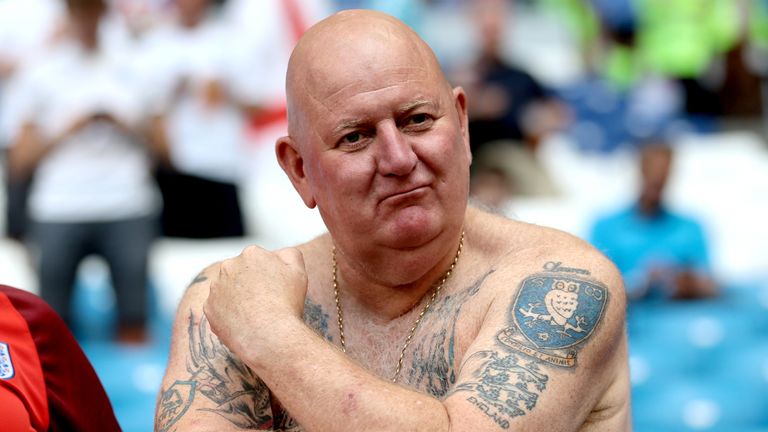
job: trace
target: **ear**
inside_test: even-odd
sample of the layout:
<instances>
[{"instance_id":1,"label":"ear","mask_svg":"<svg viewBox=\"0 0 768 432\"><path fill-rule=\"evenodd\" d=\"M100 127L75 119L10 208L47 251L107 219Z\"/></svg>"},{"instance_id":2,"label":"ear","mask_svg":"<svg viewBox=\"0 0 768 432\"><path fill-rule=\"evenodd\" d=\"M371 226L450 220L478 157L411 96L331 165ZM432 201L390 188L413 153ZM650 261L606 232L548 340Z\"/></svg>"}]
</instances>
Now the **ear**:
<instances>
[{"instance_id":1,"label":"ear","mask_svg":"<svg viewBox=\"0 0 768 432\"><path fill-rule=\"evenodd\" d=\"M468 125L467 97L462 87L458 86L453 89L454 105L458 115L460 127L465 148L469 162L471 163L472 157L470 146L470 141Z\"/></svg>"},{"instance_id":2,"label":"ear","mask_svg":"<svg viewBox=\"0 0 768 432\"><path fill-rule=\"evenodd\" d=\"M285 173L286 173L294 187L301 197L306 206L313 209L316 205L309 182L304 169L304 160L297 145L290 136L285 136L280 138L276 141L275 150L278 162Z\"/></svg>"}]
</instances>

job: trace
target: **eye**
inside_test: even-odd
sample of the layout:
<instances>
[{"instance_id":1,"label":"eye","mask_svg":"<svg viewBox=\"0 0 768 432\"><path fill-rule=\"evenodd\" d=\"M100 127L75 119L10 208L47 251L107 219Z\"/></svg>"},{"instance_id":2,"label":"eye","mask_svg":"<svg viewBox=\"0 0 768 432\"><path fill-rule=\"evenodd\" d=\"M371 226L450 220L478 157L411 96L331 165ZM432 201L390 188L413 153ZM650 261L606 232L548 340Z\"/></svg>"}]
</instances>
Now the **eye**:
<instances>
[{"instance_id":1,"label":"eye","mask_svg":"<svg viewBox=\"0 0 768 432\"><path fill-rule=\"evenodd\" d=\"M352 133L345 135L341 140L345 143L349 143L353 144L358 142L362 139L362 135L358 132L352 132Z\"/></svg>"},{"instance_id":2,"label":"eye","mask_svg":"<svg viewBox=\"0 0 768 432\"><path fill-rule=\"evenodd\" d=\"M416 114L411 116L409 119L409 124L414 125L419 125L427 122L430 118L427 114L419 113L421 114Z\"/></svg>"},{"instance_id":3,"label":"eye","mask_svg":"<svg viewBox=\"0 0 768 432\"><path fill-rule=\"evenodd\" d=\"M411 115L406 118L402 127L404 131L409 132L420 132L428 130L431 126L433 122L433 118L430 114L424 113L416 113Z\"/></svg>"},{"instance_id":4,"label":"eye","mask_svg":"<svg viewBox=\"0 0 768 432\"><path fill-rule=\"evenodd\" d=\"M339 140L338 144L338 148L342 150L349 151L353 151L361 149L367 144L368 140L368 135L363 132L355 131L356 132L351 132L345 135Z\"/></svg>"}]
</instances>

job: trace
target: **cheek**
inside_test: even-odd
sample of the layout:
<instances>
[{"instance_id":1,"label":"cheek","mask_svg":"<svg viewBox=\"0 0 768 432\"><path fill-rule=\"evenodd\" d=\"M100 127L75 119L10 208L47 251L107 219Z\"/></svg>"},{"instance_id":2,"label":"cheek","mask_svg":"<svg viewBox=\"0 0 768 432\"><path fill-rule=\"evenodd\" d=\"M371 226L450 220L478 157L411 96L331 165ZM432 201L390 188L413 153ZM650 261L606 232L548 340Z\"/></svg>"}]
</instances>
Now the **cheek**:
<instances>
[{"instance_id":1,"label":"cheek","mask_svg":"<svg viewBox=\"0 0 768 432\"><path fill-rule=\"evenodd\" d=\"M356 210L345 204L349 202L359 202L360 196L368 193L375 168L371 158L360 154L343 154L336 157L326 159L315 167L312 179L317 196L321 198L319 204L325 203L326 207L331 206L346 206L336 211L343 211Z\"/></svg>"},{"instance_id":2,"label":"cheek","mask_svg":"<svg viewBox=\"0 0 768 432\"><path fill-rule=\"evenodd\" d=\"M464 147L463 140L457 138L452 134L445 133L443 134L436 134L419 141L415 147L420 160L430 168L437 177L447 182L449 178L453 181L460 181L462 177L466 176L468 181L469 159Z\"/></svg>"}]
</instances>

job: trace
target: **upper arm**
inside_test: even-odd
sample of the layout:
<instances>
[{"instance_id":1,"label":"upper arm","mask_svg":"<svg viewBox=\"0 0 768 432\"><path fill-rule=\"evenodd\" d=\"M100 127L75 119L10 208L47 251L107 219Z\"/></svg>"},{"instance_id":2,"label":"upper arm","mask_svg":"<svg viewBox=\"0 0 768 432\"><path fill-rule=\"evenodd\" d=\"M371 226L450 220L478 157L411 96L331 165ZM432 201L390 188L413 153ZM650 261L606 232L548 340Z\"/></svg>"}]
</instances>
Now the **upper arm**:
<instances>
[{"instance_id":1,"label":"upper arm","mask_svg":"<svg viewBox=\"0 0 768 432\"><path fill-rule=\"evenodd\" d=\"M168 367L163 380L156 410L155 427L156 431L193 430L195 425L204 430L272 430L273 422L270 392L261 380L240 360L225 347L211 330L203 312L203 306L208 294L209 279L218 273L218 266L211 266L193 280L179 306L173 329L173 334Z\"/></svg>"},{"instance_id":2,"label":"upper arm","mask_svg":"<svg viewBox=\"0 0 768 432\"><path fill-rule=\"evenodd\" d=\"M591 411L605 408L604 396L613 382L622 382L626 368L626 343L624 331L624 316L625 302L620 276L613 266L597 253L570 257L570 262L536 261L535 266L526 270L499 271L493 283L499 290L492 303L477 337L464 356L456 384L445 401L454 430L546 430L553 431L580 430ZM615 423L603 430L617 430L616 424L627 425L624 416L616 407ZM616 400L618 406L624 404L620 395Z\"/></svg>"}]
</instances>

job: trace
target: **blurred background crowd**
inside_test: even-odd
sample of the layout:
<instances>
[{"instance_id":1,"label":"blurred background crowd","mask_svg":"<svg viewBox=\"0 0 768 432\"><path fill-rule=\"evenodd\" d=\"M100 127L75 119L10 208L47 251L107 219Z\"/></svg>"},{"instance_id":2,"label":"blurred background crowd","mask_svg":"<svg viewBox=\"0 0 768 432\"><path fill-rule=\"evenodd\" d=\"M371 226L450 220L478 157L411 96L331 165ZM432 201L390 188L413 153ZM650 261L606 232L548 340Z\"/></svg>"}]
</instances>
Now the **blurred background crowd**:
<instances>
[{"instance_id":1,"label":"blurred background crowd","mask_svg":"<svg viewBox=\"0 0 768 432\"><path fill-rule=\"evenodd\" d=\"M768 143L768 0L0 0L0 148L2 155L0 282L40 294L66 320L95 366L125 431L151 431L154 403L166 360L172 314L185 287L206 264L237 254L248 243L274 249L304 241L324 231L318 213L305 208L274 160L272 144L285 131L284 72L292 45L309 25L342 8L374 8L395 15L413 27L434 49L451 81L468 91L473 158L471 190L474 203L523 221L560 228L590 241L614 261L624 276L627 294L634 423L637 431L768 431Z\"/></svg>"}]
</instances>

